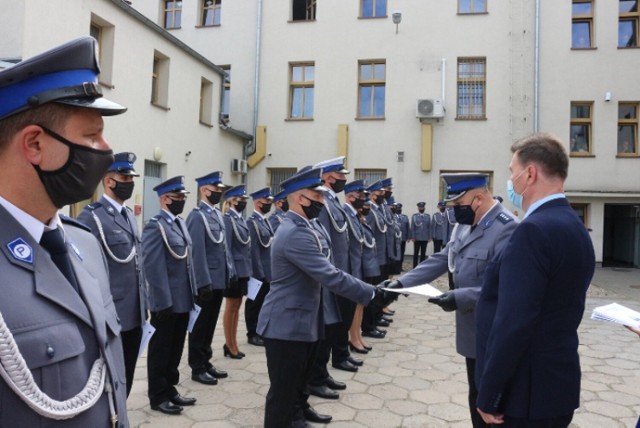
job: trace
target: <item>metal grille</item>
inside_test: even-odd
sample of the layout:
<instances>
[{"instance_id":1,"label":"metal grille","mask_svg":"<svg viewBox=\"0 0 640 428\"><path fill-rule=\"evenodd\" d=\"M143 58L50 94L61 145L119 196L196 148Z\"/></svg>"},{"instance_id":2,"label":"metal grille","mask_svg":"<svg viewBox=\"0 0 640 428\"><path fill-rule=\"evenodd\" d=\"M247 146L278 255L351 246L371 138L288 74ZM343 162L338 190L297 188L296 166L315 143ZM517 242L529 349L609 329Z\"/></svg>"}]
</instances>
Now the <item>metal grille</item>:
<instances>
[{"instance_id":1,"label":"metal grille","mask_svg":"<svg viewBox=\"0 0 640 428\"><path fill-rule=\"evenodd\" d=\"M269 171L269 185L271 188L273 194L279 193L282 189L280 186L281 183L297 172L296 168L270 168Z\"/></svg>"},{"instance_id":2,"label":"metal grille","mask_svg":"<svg viewBox=\"0 0 640 428\"><path fill-rule=\"evenodd\" d=\"M362 179L366 181L367 186L385 178L386 178L386 169L355 169L354 176L354 180Z\"/></svg>"},{"instance_id":3,"label":"metal grille","mask_svg":"<svg viewBox=\"0 0 640 428\"><path fill-rule=\"evenodd\" d=\"M479 118L485 118L486 68L486 58L458 58L458 89L457 100L458 104L457 117L474 119Z\"/></svg>"},{"instance_id":4,"label":"metal grille","mask_svg":"<svg viewBox=\"0 0 640 428\"><path fill-rule=\"evenodd\" d=\"M160 163L155 162L147 160L145 160L145 172L144 172L146 177L151 177L162 178L162 164Z\"/></svg>"}]
</instances>

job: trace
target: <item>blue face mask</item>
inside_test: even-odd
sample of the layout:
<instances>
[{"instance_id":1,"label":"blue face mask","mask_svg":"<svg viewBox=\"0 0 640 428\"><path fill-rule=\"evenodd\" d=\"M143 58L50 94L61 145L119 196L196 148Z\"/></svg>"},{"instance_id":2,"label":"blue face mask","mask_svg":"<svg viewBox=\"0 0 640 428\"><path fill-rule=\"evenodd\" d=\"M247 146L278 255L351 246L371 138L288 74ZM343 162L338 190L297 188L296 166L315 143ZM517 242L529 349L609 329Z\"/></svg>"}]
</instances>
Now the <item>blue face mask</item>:
<instances>
[{"instance_id":1,"label":"blue face mask","mask_svg":"<svg viewBox=\"0 0 640 428\"><path fill-rule=\"evenodd\" d=\"M526 189L520 194L516 193L514 186L513 180L508 180L507 185L507 195L510 202L518 209L522 209L523 203L523 196ZM518 179L526 170L524 170L515 178L516 182Z\"/></svg>"}]
</instances>

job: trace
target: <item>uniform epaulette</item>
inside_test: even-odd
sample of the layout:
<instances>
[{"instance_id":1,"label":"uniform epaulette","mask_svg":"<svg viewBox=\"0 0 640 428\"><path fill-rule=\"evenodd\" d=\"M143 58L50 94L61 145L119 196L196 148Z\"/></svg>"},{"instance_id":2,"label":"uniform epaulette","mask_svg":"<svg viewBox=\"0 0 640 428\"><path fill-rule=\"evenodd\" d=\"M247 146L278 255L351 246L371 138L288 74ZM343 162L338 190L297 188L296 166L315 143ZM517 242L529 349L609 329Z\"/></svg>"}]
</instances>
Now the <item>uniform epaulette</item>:
<instances>
[{"instance_id":1,"label":"uniform epaulette","mask_svg":"<svg viewBox=\"0 0 640 428\"><path fill-rule=\"evenodd\" d=\"M501 223L506 224L513 220L513 218L509 216L505 213L504 212L500 212L496 217Z\"/></svg>"},{"instance_id":2,"label":"uniform epaulette","mask_svg":"<svg viewBox=\"0 0 640 428\"><path fill-rule=\"evenodd\" d=\"M86 209L87 209L92 211L102 206L101 202L97 201L90 204L86 205Z\"/></svg>"},{"instance_id":3,"label":"uniform epaulette","mask_svg":"<svg viewBox=\"0 0 640 428\"><path fill-rule=\"evenodd\" d=\"M158 222L160 218L160 217L161 216L157 215L153 217L148 221L151 221Z\"/></svg>"},{"instance_id":4,"label":"uniform epaulette","mask_svg":"<svg viewBox=\"0 0 640 428\"><path fill-rule=\"evenodd\" d=\"M91 232L91 230L89 227L75 219L61 214L59 217L63 223L72 225L80 228L89 232Z\"/></svg>"}]
</instances>

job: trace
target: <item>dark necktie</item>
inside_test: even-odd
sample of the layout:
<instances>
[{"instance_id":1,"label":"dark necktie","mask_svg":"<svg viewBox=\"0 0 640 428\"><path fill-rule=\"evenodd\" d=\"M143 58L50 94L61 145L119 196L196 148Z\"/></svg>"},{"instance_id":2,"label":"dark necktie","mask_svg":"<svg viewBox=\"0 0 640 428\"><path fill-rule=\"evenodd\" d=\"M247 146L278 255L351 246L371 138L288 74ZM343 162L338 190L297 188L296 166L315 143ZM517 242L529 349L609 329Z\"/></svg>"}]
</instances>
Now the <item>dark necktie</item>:
<instances>
[{"instance_id":1,"label":"dark necktie","mask_svg":"<svg viewBox=\"0 0 640 428\"><path fill-rule=\"evenodd\" d=\"M40 242L41 246L48 251L53 262L72 285L77 292L78 290L78 286L75 275L72 268L71 263L65 242L59 228L44 232Z\"/></svg>"},{"instance_id":2,"label":"dark necktie","mask_svg":"<svg viewBox=\"0 0 640 428\"><path fill-rule=\"evenodd\" d=\"M129 224L129 222L126 208L124 206L121 210L121 214L125 220L126 223Z\"/></svg>"}]
</instances>

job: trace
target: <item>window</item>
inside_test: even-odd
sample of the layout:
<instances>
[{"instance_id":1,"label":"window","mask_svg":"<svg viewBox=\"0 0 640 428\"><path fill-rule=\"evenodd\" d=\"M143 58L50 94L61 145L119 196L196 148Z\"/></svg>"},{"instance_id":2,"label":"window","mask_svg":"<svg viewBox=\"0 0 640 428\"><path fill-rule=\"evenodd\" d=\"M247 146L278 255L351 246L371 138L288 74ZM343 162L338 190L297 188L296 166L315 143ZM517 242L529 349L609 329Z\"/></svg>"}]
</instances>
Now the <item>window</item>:
<instances>
[{"instance_id":1,"label":"window","mask_svg":"<svg viewBox=\"0 0 640 428\"><path fill-rule=\"evenodd\" d=\"M317 0L292 0L292 21L315 21L316 17Z\"/></svg>"},{"instance_id":2,"label":"window","mask_svg":"<svg viewBox=\"0 0 640 428\"><path fill-rule=\"evenodd\" d=\"M222 112L221 110L222 118L226 121L228 121L230 116L230 97L231 85L230 81L231 77L231 65L220 66L226 73L224 80L224 87L222 103Z\"/></svg>"},{"instance_id":3,"label":"window","mask_svg":"<svg viewBox=\"0 0 640 428\"><path fill-rule=\"evenodd\" d=\"M200 98L199 119L201 123L209 126L213 126L213 111L212 107L213 99L213 83L203 77L201 80Z\"/></svg>"},{"instance_id":4,"label":"window","mask_svg":"<svg viewBox=\"0 0 640 428\"><path fill-rule=\"evenodd\" d=\"M152 77L151 100L151 104L168 109L168 96L169 74L169 65L170 61L169 58L157 51L154 52Z\"/></svg>"},{"instance_id":5,"label":"window","mask_svg":"<svg viewBox=\"0 0 640 428\"><path fill-rule=\"evenodd\" d=\"M640 15L638 8L638 0L619 0L619 16L618 33L619 37L618 44L618 48L638 47L638 26Z\"/></svg>"},{"instance_id":6,"label":"window","mask_svg":"<svg viewBox=\"0 0 640 428\"><path fill-rule=\"evenodd\" d=\"M96 39L98 48L98 59L101 69L99 79L99 83L108 87L113 87L113 74L114 52L114 39L115 27L105 20L92 13L89 34L90 36Z\"/></svg>"},{"instance_id":7,"label":"window","mask_svg":"<svg viewBox=\"0 0 640 428\"><path fill-rule=\"evenodd\" d=\"M359 61L358 114L358 118L365 119L383 119L385 112L386 69L386 64L384 60L369 60L365 61Z\"/></svg>"},{"instance_id":8,"label":"window","mask_svg":"<svg viewBox=\"0 0 640 428\"><path fill-rule=\"evenodd\" d=\"M585 226L586 227L588 227L588 223L589 219L588 214L589 204L581 203L570 203L571 206L577 215Z\"/></svg>"},{"instance_id":9,"label":"window","mask_svg":"<svg viewBox=\"0 0 640 428\"><path fill-rule=\"evenodd\" d=\"M593 0L573 0L572 5L572 43L571 47L574 49L583 49L593 47L593 41L592 37L593 33Z\"/></svg>"},{"instance_id":10,"label":"window","mask_svg":"<svg viewBox=\"0 0 640 428\"><path fill-rule=\"evenodd\" d=\"M636 103L619 103L618 112L617 151L618 157L637 157L638 153L638 111L640 104Z\"/></svg>"},{"instance_id":11,"label":"window","mask_svg":"<svg viewBox=\"0 0 640 428\"><path fill-rule=\"evenodd\" d=\"M355 169L354 174L354 180L361 180L359 179L365 180L366 185L368 186L387 177L387 171L384 169Z\"/></svg>"},{"instance_id":12,"label":"window","mask_svg":"<svg viewBox=\"0 0 640 428\"><path fill-rule=\"evenodd\" d=\"M219 26L221 23L221 14L222 0L202 0L201 7L201 17L200 26Z\"/></svg>"},{"instance_id":13,"label":"window","mask_svg":"<svg viewBox=\"0 0 640 428\"><path fill-rule=\"evenodd\" d=\"M292 176L297 172L296 168L268 168L268 177L269 179L268 184L271 188L274 194L278 193L282 190L280 184Z\"/></svg>"},{"instance_id":14,"label":"window","mask_svg":"<svg viewBox=\"0 0 640 428\"><path fill-rule=\"evenodd\" d=\"M176 29L181 27L181 23L182 1L178 0L177 1L171 0L163 0L163 4L164 26L165 29Z\"/></svg>"},{"instance_id":15,"label":"window","mask_svg":"<svg viewBox=\"0 0 640 428\"><path fill-rule=\"evenodd\" d=\"M360 18L379 18L387 16L387 0L361 0L360 5Z\"/></svg>"},{"instance_id":16,"label":"window","mask_svg":"<svg viewBox=\"0 0 640 428\"><path fill-rule=\"evenodd\" d=\"M314 91L315 69L314 63L290 63L289 104L289 119L309 119L313 118L314 98Z\"/></svg>"},{"instance_id":17,"label":"window","mask_svg":"<svg viewBox=\"0 0 640 428\"><path fill-rule=\"evenodd\" d=\"M486 4L488 0L458 0L458 14L478 14L487 12L487 4Z\"/></svg>"},{"instance_id":18,"label":"window","mask_svg":"<svg viewBox=\"0 0 640 428\"><path fill-rule=\"evenodd\" d=\"M481 58L458 58L457 69L457 119L486 119L486 58Z\"/></svg>"},{"instance_id":19,"label":"window","mask_svg":"<svg viewBox=\"0 0 640 428\"><path fill-rule=\"evenodd\" d=\"M591 142L592 128L592 102L571 102L570 145L570 153L572 156L591 155L592 151Z\"/></svg>"}]
</instances>

